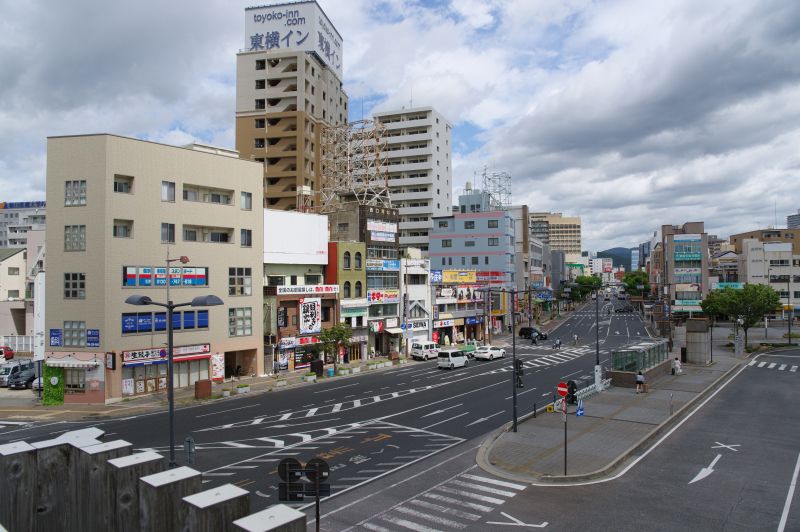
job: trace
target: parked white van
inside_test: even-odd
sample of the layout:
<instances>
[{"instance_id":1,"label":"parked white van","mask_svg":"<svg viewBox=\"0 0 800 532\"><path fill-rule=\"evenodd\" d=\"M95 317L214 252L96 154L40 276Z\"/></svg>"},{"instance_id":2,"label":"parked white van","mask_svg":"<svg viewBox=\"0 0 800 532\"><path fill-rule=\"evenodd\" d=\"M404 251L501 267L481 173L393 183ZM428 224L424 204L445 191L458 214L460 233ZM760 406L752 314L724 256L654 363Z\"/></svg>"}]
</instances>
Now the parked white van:
<instances>
[{"instance_id":1,"label":"parked white van","mask_svg":"<svg viewBox=\"0 0 800 532\"><path fill-rule=\"evenodd\" d=\"M456 367L466 367L468 363L468 356L458 348L448 347L438 351L438 362L437 364L438 368L446 368L453 369Z\"/></svg>"},{"instance_id":2,"label":"parked white van","mask_svg":"<svg viewBox=\"0 0 800 532\"><path fill-rule=\"evenodd\" d=\"M423 341L421 342L416 342L412 343L412 347L411 356L413 359L426 360L437 357L439 349L436 343L429 341Z\"/></svg>"}]
</instances>

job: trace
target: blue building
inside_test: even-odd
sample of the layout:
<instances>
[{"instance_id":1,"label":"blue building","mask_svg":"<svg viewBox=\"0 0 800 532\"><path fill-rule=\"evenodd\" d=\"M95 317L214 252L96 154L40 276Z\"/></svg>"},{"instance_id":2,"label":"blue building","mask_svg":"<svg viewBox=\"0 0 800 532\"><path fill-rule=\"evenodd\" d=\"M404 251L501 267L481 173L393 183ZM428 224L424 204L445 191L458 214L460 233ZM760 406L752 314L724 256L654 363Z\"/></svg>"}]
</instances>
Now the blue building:
<instances>
[{"instance_id":1,"label":"blue building","mask_svg":"<svg viewBox=\"0 0 800 532\"><path fill-rule=\"evenodd\" d=\"M465 292L468 287L473 294L477 288L482 298L487 298L479 304L469 305L451 297L439 297L442 290L438 290L434 309L434 329L452 330L450 338L471 337L482 338L489 323L496 331L505 327L510 323L509 314L512 310L511 294L493 292L490 302L484 289L509 290L515 289L515 252L514 219L510 211L500 209L492 204L488 193L477 190L468 190L466 194L461 195L452 215L433 218L433 227L430 237L429 255L431 263L431 277L434 285L445 288L444 296L452 295L450 289L455 288L457 293ZM460 278L476 280L474 285L459 286L451 281L459 275L446 274L462 270ZM480 312L484 326L481 331L467 327L470 321L474 326ZM436 275L435 270L440 270L446 275Z\"/></svg>"}]
</instances>

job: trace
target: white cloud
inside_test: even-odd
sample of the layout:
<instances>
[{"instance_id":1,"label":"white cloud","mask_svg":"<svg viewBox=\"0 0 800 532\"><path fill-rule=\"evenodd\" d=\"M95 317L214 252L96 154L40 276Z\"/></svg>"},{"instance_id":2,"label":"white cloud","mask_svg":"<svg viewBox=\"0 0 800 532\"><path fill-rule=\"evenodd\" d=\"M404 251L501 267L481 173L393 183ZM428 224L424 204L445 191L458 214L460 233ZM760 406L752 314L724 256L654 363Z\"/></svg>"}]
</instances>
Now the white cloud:
<instances>
[{"instance_id":1,"label":"white cloud","mask_svg":"<svg viewBox=\"0 0 800 532\"><path fill-rule=\"evenodd\" d=\"M411 104L435 106L454 124L454 186L460 188L486 165L513 173L514 202L528 202L532 209L582 215L585 244L590 249L636 244L662 224L704 219L708 231L725 235L774 222L800 207L798 191L800 125L800 4L791 0L673 0L664 2L569 0L452 0L448 2L413 0L319 0L344 39L344 76L352 110L389 109ZM243 10L253 2L140 2L125 5L89 0L61 3L2 1L4 17L0 22L0 180L5 200L40 199L43 195L47 135L109 132L180 144L195 140L230 147L234 145L235 54L243 44Z\"/></svg>"}]
</instances>

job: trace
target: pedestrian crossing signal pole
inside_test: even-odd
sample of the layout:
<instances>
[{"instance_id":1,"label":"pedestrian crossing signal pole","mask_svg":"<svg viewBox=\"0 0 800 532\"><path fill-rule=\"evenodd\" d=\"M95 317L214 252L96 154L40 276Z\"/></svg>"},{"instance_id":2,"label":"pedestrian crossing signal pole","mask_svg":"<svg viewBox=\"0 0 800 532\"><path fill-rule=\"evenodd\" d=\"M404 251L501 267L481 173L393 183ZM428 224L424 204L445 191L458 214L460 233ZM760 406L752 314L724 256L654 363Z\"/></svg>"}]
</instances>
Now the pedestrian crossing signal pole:
<instances>
[{"instance_id":1,"label":"pedestrian crossing signal pole","mask_svg":"<svg viewBox=\"0 0 800 532\"><path fill-rule=\"evenodd\" d=\"M596 322L595 326L596 332L596 347L595 384L595 389L600 392L601 382L601 370L600 365L599 342L599 302L600 296L599 289L595 288L596 314Z\"/></svg>"},{"instance_id":2,"label":"pedestrian crossing signal pole","mask_svg":"<svg viewBox=\"0 0 800 532\"><path fill-rule=\"evenodd\" d=\"M517 363L516 354L516 338L515 329L513 326L513 322L514 310L513 306L516 299L516 291L512 289L511 293L512 297L512 357L514 370L512 372L513 404L512 411L513 409L513 432L517 433L517 379L519 378L518 371Z\"/></svg>"}]
</instances>

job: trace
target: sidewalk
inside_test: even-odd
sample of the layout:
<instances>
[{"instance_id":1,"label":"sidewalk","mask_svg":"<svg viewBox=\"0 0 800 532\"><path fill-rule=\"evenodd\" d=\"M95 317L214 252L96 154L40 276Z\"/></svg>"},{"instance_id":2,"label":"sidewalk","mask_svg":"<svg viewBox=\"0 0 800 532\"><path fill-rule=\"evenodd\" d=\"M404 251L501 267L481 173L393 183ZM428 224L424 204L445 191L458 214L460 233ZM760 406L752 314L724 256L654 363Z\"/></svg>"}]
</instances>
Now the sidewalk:
<instances>
[{"instance_id":1,"label":"sidewalk","mask_svg":"<svg viewBox=\"0 0 800 532\"><path fill-rule=\"evenodd\" d=\"M683 364L683 374L677 376L667 375L650 383L650 393L636 394L633 388L614 387L584 400L585 416L575 416L575 405L570 405L567 426L567 476L564 476L564 423L559 412L547 413L541 410L536 417L529 417L518 422L518 433L510 432L510 424L492 434L481 446L477 457L478 465L489 473L512 480L535 483L560 483L594 479L610 475L654 439L662 435L745 362L747 358L736 358L730 349L723 347L728 341L725 334L714 335L713 364L706 366Z\"/></svg>"},{"instance_id":2,"label":"sidewalk","mask_svg":"<svg viewBox=\"0 0 800 532\"><path fill-rule=\"evenodd\" d=\"M126 398L119 402L111 404L66 404L55 406L45 406L40 403L36 394L23 389L17 396L0 399L0 420L75 421L132 416L159 410L166 410L168 403L166 391L142 396ZM212 384L212 398L200 400L194 398L194 387L175 389L175 404L177 408L195 405L212 401L228 401L243 397L299 386L312 386L314 383L304 381L302 377L307 373L307 369L289 372L285 371L275 375L248 377ZM348 364L347 368L360 367L359 373L344 376L324 377L321 381L349 378L397 367L397 363L386 368L368 369L368 362L389 362L386 357L379 357L371 360ZM236 393L236 387L240 384L249 384L250 392L241 395ZM224 388L232 391L230 397L222 398ZM407 364L415 364L410 358ZM333 365L326 365L325 376L328 368Z\"/></svg>"}]
</instances>

